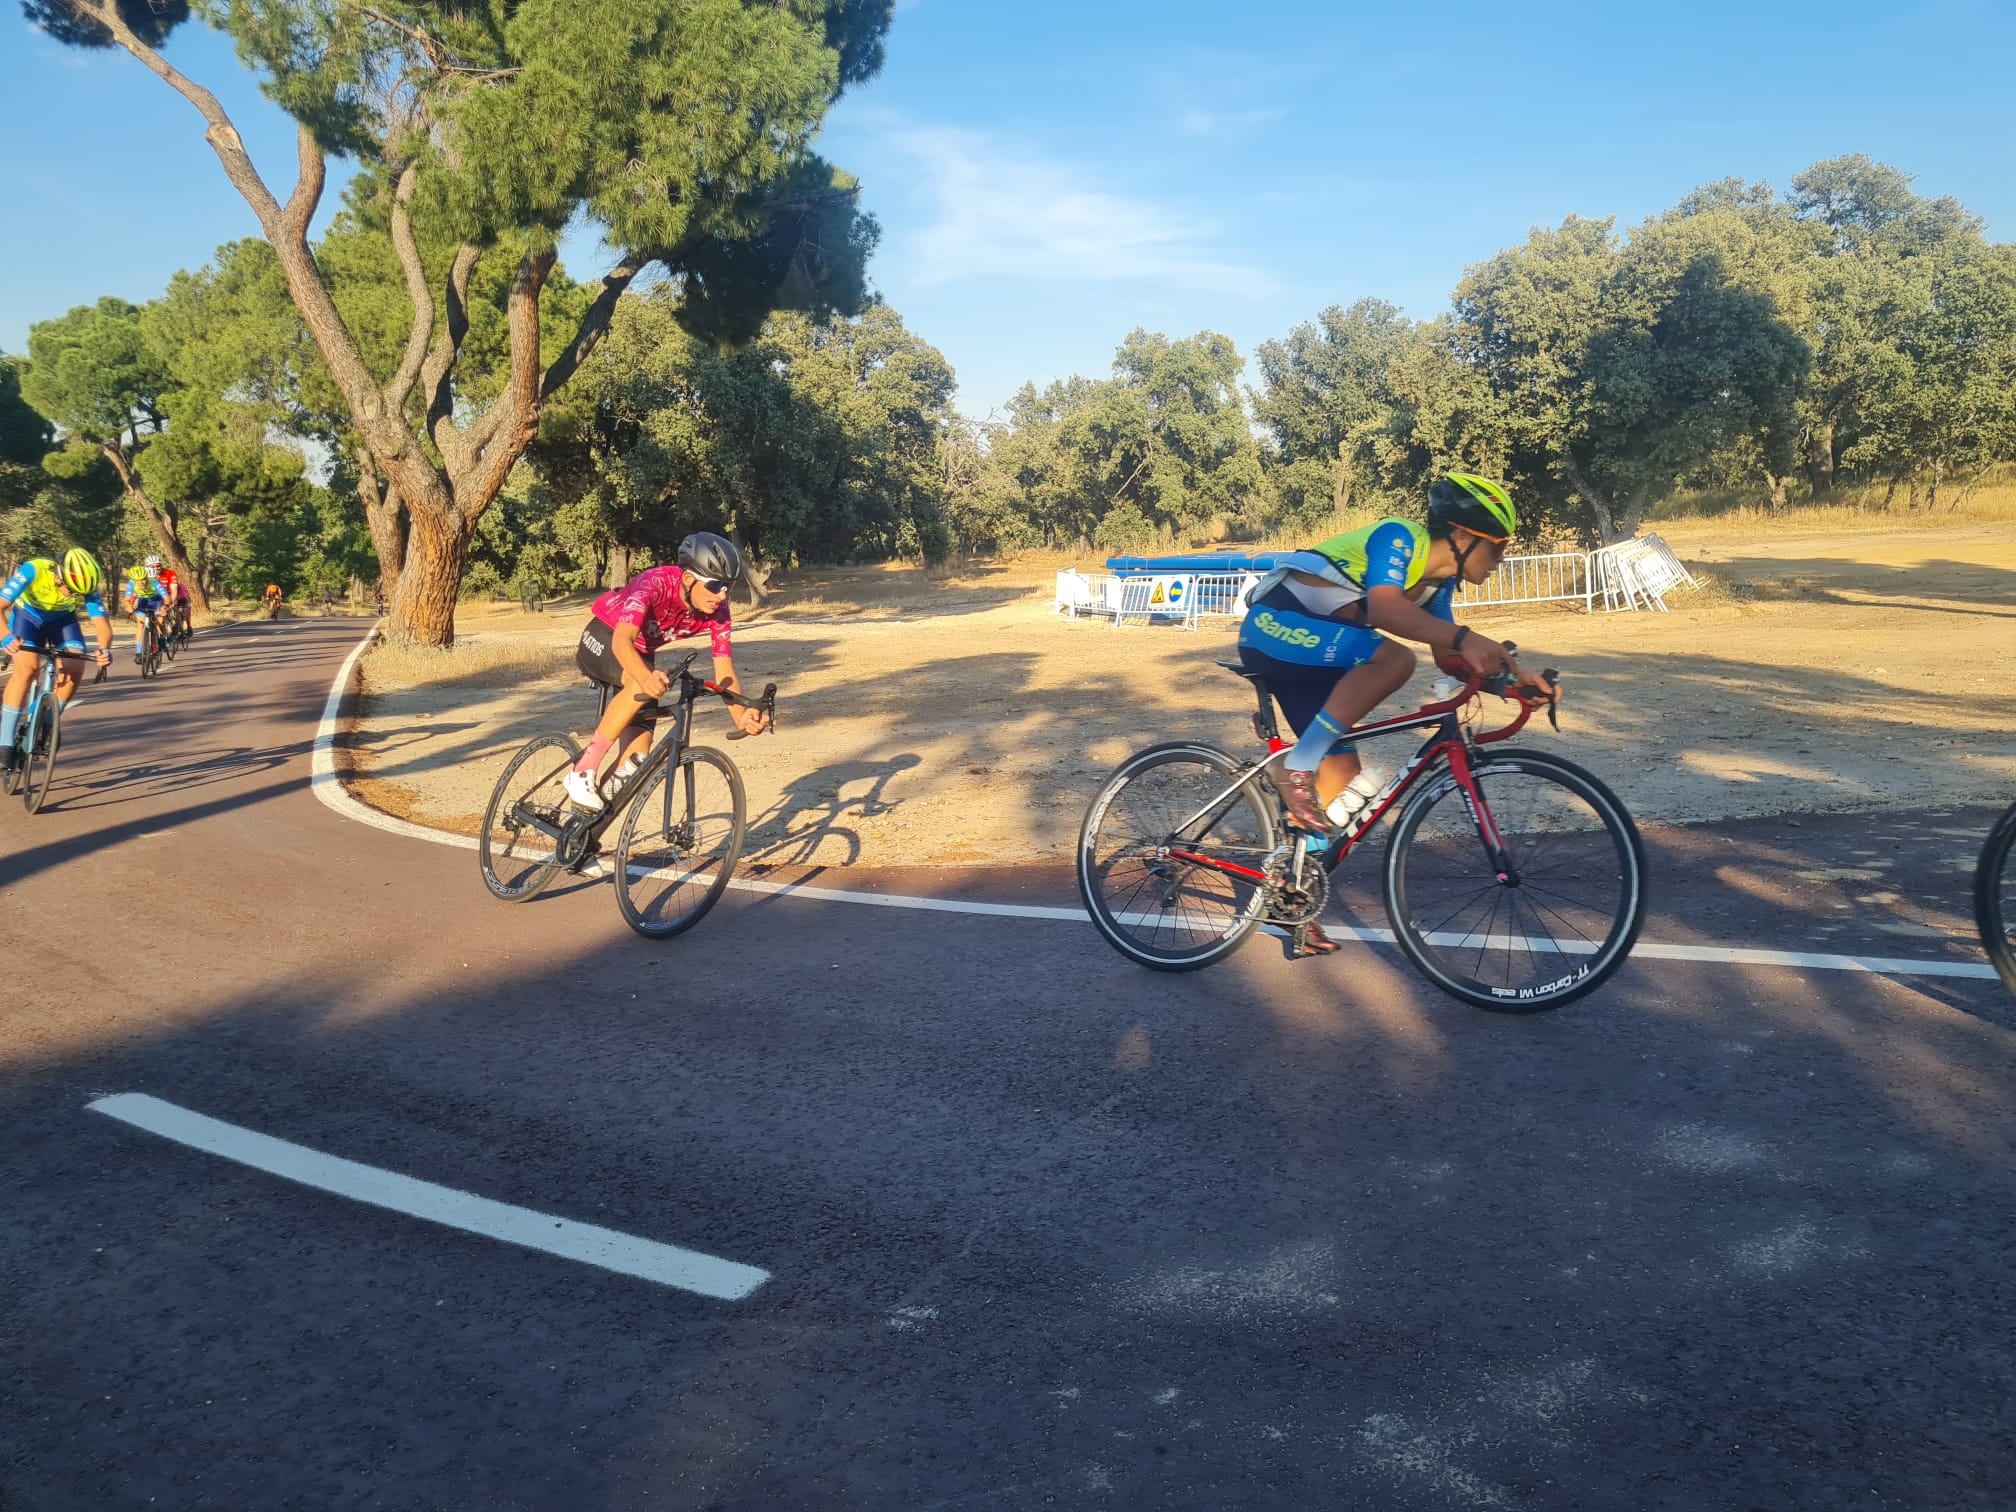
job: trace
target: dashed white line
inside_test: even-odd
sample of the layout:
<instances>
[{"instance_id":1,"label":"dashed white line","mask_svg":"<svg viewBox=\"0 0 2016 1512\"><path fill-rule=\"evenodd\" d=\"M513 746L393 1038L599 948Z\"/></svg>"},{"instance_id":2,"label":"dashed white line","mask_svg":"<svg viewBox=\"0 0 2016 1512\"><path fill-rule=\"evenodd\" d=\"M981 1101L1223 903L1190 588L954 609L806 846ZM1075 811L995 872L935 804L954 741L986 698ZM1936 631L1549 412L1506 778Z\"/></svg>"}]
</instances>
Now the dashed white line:
<instances>
[{"instance_id":1,"label":"dashed white line","mask_svg":"<svg viewBox=\"0 0 2016 1512\"><path fill-rule=\"evenodd\" d=\"M145 1094L126 1093L100 1097L87 1108L165 1138L298 1183L423 1220L716 1299L744 1300L770 1277L764 1270L690 1250L504 1203L327 1154L218 1120Z\"/></svg>"},{"instance_id":2,"label":"dashed white line","mask_svg":"<svg viewBox=\"0 0 2016 1512\"><path fill-rule=\"evenodd\" d=\"M1993 979L1996 971L1987 963L1923 958L1887 958L1716 945L1668 944L1641 940L1633 945L1632 957L1718 964L1766 966L1881 974ZM371 642L368 634L344 661L332 684L312 747L311 788L318 798L339 816L419 840L471 850L477 849L477 840L415 824L378 811L348 793L336 771L333 748L338 713L355 664ZM733 878L729 887L746 892L879 907L1076 923L1089 922L1082 908L977 902L827 888L800 883ZM1391 930L1325 924L1326 932L1370 943L1392 944ZM1546 942L1526 941L1527 949L1556 948Z\"/></svg>"}]
</instances>

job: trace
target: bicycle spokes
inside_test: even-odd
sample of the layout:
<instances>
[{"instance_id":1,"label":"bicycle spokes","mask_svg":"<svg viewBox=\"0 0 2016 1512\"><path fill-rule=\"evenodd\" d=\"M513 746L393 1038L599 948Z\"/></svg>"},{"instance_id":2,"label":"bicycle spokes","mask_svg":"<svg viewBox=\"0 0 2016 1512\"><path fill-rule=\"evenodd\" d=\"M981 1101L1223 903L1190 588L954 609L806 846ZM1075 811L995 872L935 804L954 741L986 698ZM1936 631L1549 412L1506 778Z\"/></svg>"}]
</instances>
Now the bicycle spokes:
<instances>
[{"instance_id":1,"label":"bicycle spokes","mask_svg":"<svg viewBox=\"0 0 2016 1512\"><path fill-rule=\"evenodd\" d=\"M1445 989L1492 1006L1541 1002L1574 987L1595 968L1613 969L1643 915L1642 865L1634 831L1606 790L1573 769L1506 758L1478 763L1475 802L1459 783L1443 784L1410 808L1392 842L1397 851L1389 868L1389 909L1402 944L1427 974Z\"/></svg>"}]
</instances>

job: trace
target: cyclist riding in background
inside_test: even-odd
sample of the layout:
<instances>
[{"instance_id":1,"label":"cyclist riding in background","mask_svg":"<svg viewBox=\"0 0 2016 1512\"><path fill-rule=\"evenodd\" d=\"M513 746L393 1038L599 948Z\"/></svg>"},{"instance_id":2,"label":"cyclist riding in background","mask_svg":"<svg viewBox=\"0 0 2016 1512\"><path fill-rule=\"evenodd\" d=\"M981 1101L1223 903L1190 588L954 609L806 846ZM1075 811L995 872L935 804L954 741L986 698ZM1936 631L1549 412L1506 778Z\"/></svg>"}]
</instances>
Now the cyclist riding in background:
<instances>
[{"instance_id":1,"label":"cyclist riding in background","mask_svg":"<svg viewBox=\"0 0 2016 1512\"><path fill-rule=\"evenodd\" d=\"M1408 681L1417 665L1415 653L1379 632L1428 645L1438 654L1455 653L1482 676L1510 671L1521 685L1545 697L1552 696L1545 680L1518 667L1504 646L1453 622L1453 598L1459 582L1481 583L1496 568L1519 525L1515 507L1502 485L1475 475L1454 473L1431 486L1426 526L1398 517L1328 539L1310 550L1291 554L1253 588L1239 638L1241 662L1263 676L1298 740L1282 759L1275 779L1295 824L1320 833L1345 820L1363 795L1343 792L1361 772L1359 757L1344 733Z\"/></svg>"},{"instance_id":2,"label":"cyclist riding in background","mask_svg":"<svg viewBox=\"0 0 2016 1512\"><path fill-rule=\"evenodd\" d=\"M269 583L264 591L262 598L263 605L270 616L276 611L284 596L281 587L276 583Z\"/></svg>"},{"instance_id":3,"label":"cyclist riding in background","mask_svg":"<svg viewBox=\"0 0 2016 1512\"><path fill-rule=\"evenodd\" d=\"M164 566L157 572L157 579L161 585L165 602L164 633L171 637L190 629L190 614L191 598L186 585L181 583L174 569Z\"/></svg>"},{"instance_id":4,"label":"cyclist riding in background","mask_svg":"<svg viewBox=\"0 0 2016 1512\"><path fill-rule=\"evenodd\" d=\"M158 575L161 565L161 557L150 554L141 566L128 569L123 587L128 611L136 621L134 651L136 663L143 657L146 625L153 622L159 635L160 625L157 616L165 600L164 590Z\"/></svg>"},{"instance_id":5,"label":"cyclist riding in background","mask_svg":"<svg viewBox=\"0 0 2016 1512\"><path fill-rule=\"evenodd\" d=\"M733 692L741 690L732 663L728 593L743 571L739 550L723 536L703 531L684 538L677 551L677 564L651 568L597 598L577 648L577 665L590 680L616 691L564 786L569 798L586 810L598 811L605 806L599 788L608 753L620 740L622 764L612 774L620 780L650 751L651 725L665 709L654 701L666 692L672 679L652 665L656 650L670 640L710 635L714 683ZM765 727L759 712L731 703L729 715L743 732L755 734ZM645 695L642 706L631 694Z\"/></svg>"},{"instance_id":6,"label":"cyclist riding in background","mask_svg":"<svg viewBox=\"0 0 2016 1512\"><path fill-rule=\"evenodd\" d=\"M11 770L16 760L15 742L22 711L43 655L57 656L56 697L66 705L77 690L84 646L78 612L90 618L97 643L97 665L109 666L114 636L102 597L100 566L90 552L73 547L59 563L43 557L24 562L0 587L0 611L11 611L0 647L15 654L0 704L0 769Z\"/></svg>"}]
</instances>

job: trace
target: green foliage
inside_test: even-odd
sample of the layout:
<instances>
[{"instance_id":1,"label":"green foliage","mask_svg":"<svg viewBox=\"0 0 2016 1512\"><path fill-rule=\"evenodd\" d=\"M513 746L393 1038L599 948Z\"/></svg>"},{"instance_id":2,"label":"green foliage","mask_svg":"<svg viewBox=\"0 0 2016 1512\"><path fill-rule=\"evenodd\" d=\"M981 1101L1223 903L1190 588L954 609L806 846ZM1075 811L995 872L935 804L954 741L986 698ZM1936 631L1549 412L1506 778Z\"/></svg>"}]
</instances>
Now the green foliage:
<instances>
[{"instance_id":1,"label":"green foliage","mask_svg":"<svg viewBox=\"0 0 2016 1512\"><path fill-rule=\"evenodd\" d=\"M32 326L29 341L29 369L21 378L21 396L64 431L96 444L117 443L125 433L161 426L160 397L171 381L167 368L143 334L140 309L125 300L106 295L94 305L75 307L64 316Z\"/></svg>"},{"instance_id":2,"label":"green foliage","mask_svg":"<svg viewBox=\"0 0 2016 1512\"><path fill-rule=\"evenodd\" d=\"M1978 472L2016 449L2010 418L2016 368L2016 300L2006 279L2011 249L1986 244L1978 221L1954 201L1917 197L1906 174L1858 155L1813 165L1781 200L1768 185L1729 179L1697 189L1672 210L1620 235L1611 222L1573 217L1468 270L1445 317L1415 326L1374 300L1335 310L1258 349L1263 388L1254 395L1254 415L1268 431L1267 480L1277 523L1311 521L1361 492L1386 502L1413 498L1433 475L1459 463L1509 480L1528 518L1590 539L1624 533L1684 481L1724 488L1759 479L1782 502L1803 459L1820 493L1839 467L1869 473Z\"/></svg>"},{"instance_id":3,"label":"green foliage","mask_svg":"<svg viewBox=\"0 0 2016 1512\"><path fill-rule=\"evenodd\" d=\"M795 313L775 315L757 340L735 351L719 351L684 334L674 299L664 295L624 301L601 358L583 380L580 396L592 405L587 439L602 522L614 544L667 558L682 536L701 527L727 532L770 561L878 559L898 554L934 559L945 550L945 532L937 511L937 441L949 413L954 377L942 355L907 331L894 311L878 303L853 320L816 321Z\"/></svg>"}]
</instances>

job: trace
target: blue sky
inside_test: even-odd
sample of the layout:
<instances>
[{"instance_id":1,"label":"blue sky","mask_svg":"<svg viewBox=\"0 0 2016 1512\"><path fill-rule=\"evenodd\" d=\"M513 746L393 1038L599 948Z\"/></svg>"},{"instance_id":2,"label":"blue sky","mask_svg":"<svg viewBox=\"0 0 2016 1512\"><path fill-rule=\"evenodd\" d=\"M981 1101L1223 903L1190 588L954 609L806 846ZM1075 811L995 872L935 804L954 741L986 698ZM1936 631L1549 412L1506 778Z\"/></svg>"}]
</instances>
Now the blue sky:
<instances>
[{"instance_id":1,"label":"blue sky","mask_svg":"<svg viewBox=\"0 0 2016 1512\"><path fill-rule=\"evenodd\" d=\"M2003 240L2016 236L2016 132L2006 120L2007 80L2016 69L2016 8L2005 1L1709 3L1658 8L1450 3L1423 6L1172 0L908 0L899 9L883 74L832 112L821 150L858 175L885 234L872 274L911 328L941 347L960 375L962 409L984 415L1025 381L1108 371L1114 346L1137 324L1178 336L1209 328L1232 335L1243 354L1328 305L1376 294L1423 318L1441 309L1463 268L1571 213L1642 220L1701 183L1733 174L1783 185L1812 160L1859 150L1917 174L1920 193L1957 195ZM0 0L0 206L0 350L23 351L29 324L110 292L141 302L255 224L208 151L191 107L122 54L76 55L30 32L13 4ZM216 36L185 27L169 56L225 99L257 160L283 195L292 171L292 133ZM593 276L610 260L590 235L566 249L575 276Z\"/></svg>"}]
</instances>

